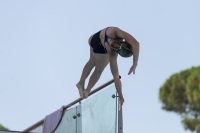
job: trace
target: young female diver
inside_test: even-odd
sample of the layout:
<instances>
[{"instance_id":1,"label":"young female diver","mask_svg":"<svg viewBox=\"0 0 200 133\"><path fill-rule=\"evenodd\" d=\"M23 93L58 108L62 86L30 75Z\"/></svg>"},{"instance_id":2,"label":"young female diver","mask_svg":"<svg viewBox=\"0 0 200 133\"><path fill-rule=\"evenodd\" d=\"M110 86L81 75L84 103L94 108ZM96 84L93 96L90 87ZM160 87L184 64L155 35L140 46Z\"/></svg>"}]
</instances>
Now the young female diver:
<instances>
[{"instance_id":1,"label":"young female diver","mask_svg":"<svg viewBox=\"0 0 200 133\"><path fill-rule=\"evenodd\" d=\"M121 83L119 78L119 74L118 70L117 61L118 54L122 56L123 57L129 57L133 55L133 64L130 69L128 75L129 75L133 72L134 75L137 64L139 55L139 44L137 40L132 36L128 33L116 27L107 27L94 34L90 37L88 42L90 46L90 58L89 60L84 67L80 80L76 85L79 91L81 98L87 98L91 89L96 83L99 79L104 69L107 65L109 62L110 64L110 69L113 76L115 85L120 99L119 103L121 107L124 103L124 99L121 88ZM95 69L89 80L89 82L87 87L85 90L84 87L85 81L91 71L95 66Z\"/></svg>"}]
</instances>

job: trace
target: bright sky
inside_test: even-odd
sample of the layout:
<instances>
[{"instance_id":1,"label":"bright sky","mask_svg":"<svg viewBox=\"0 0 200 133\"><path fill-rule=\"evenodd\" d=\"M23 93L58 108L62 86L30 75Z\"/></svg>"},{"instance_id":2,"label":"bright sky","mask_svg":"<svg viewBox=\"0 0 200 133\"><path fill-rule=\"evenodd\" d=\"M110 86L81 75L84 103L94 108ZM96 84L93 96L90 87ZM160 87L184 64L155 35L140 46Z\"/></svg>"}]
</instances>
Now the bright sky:
<instances>
[{"instance_id":1,"label":"bright sky","mask_svg":"<svg viewBox=\"0 0 200 133\"><path fill-rule=\"evenodd\" d=\"M89 58L89 49L88 40L89 36L108 26L116 26L133 35L140 43L140 55L137 69L135 75L127 75L132 63L132 58L125 59L120 57L118 59L119 72L122 77L123 91L125 102L123 106L124 130L125 133L190 133L184 130L181 124L181 117L174 113L170 113L161 109L161 102L159 102L159 89L165 81L172 74L192 67L200 65L200 42L199 38L200 32L200 0L169 0L165 1L157 0L105 0L97 1L87 0L83 1L53 0L1 0L0 3L0 123L12 130L22 130L34 124L63 105L66 105L79 97L75 84L79 81L83 67ZM112 79L112 75L108 65L94 89Z\"/></svg>"}]
</instances>

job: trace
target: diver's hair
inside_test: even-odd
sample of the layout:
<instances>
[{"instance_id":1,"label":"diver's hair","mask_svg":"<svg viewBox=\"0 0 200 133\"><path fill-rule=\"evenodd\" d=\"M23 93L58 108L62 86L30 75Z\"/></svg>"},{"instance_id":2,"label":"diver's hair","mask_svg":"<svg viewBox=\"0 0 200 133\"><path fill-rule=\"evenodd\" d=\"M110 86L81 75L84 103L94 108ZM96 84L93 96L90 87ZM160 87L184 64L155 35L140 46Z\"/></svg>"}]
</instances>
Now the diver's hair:
<instances>
[{"instance_id":1,"label":"diver's hair","mask_svg":"<svg viewBox=\"0 0 200 133\"><path fill-rule=\"evenodd\" d=\"M113 55L117 53L123 57L129 57L133 55L132 48L132 47L129 43L125 42L115 42L111 43L110 49L111 51L111 55Z\"/></svg>"},{"instance_id":2,"label":"diver's hair","mask_svg":"<svg viewBox=\"0 0 200 133\"><path fill-rule=\"evenodd\" d=\"M121 47L119 46L121 46L120 43L121 42L112 42L110 46L110 53L113 55L117 53L119 53Z\"/></svg>"}]
</instances>

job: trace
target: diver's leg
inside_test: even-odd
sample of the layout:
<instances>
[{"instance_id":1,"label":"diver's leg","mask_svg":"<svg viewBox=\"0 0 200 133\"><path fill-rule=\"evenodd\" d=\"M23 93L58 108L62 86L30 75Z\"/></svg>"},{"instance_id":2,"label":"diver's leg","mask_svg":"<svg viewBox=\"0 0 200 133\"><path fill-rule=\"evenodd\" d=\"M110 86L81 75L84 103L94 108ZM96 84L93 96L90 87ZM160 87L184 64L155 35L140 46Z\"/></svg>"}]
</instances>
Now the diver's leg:
<instances>
[{"instance_id":1,"label":"diver's leg","mask_svg":"<svg viewBox=\"0 0 200 133\"><path fill-rule=\"evenodd\" d=\"M99 79L104 69L107 65L109 61L108 56L107 54L94 54L95 60L95 69L90 78L89 81L87 88L83 91L84 98L87 98L89 94L89 93L92 88L96 83Z\"/></svg>"},{"instance_id":2,"label":"diver's leg","mask_svg":"<svg viewBox=\"0 0 200 133\"><path fill-rule=\"evenodd\" d=\"M86 78L87 78L91 71L94 67L95 65L93 53L93 50L90 46L90 59L89 60L85 65L83 69L82 74L80 80L76 85L79 91L80 96L83 98L83 94L82 91L84 90L84 86Z\"/></svg>"}]
</instances>

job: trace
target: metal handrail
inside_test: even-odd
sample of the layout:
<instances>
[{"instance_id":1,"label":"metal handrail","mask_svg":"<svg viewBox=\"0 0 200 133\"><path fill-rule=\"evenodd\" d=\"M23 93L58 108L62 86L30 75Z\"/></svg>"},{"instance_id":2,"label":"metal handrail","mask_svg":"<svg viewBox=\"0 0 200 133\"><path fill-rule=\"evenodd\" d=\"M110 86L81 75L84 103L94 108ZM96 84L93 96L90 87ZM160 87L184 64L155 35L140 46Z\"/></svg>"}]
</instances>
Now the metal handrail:
<instances>
[{"instance_id":1,"label":"metal handrail","mask_svg":"<svg viewBox=\"0 0 200 133\"><path fill-rule=\"evenodd\" d=\"M105 87L113 83L114 82L114 78L113 80L111 80L97 88L89 93L89 97L90 96L97 92L101 90ZM33 125L24 130L23 132L29 132L33 130L39 126L41 126L43 124L44 120L43 118L42 120L41 120ZM64 111L68 108L79 102L83 100L82 98L78 98L78 99L65 106L64 107ZM121 76L118 77L121 79Z\"/></svg>"}]
</instances>

